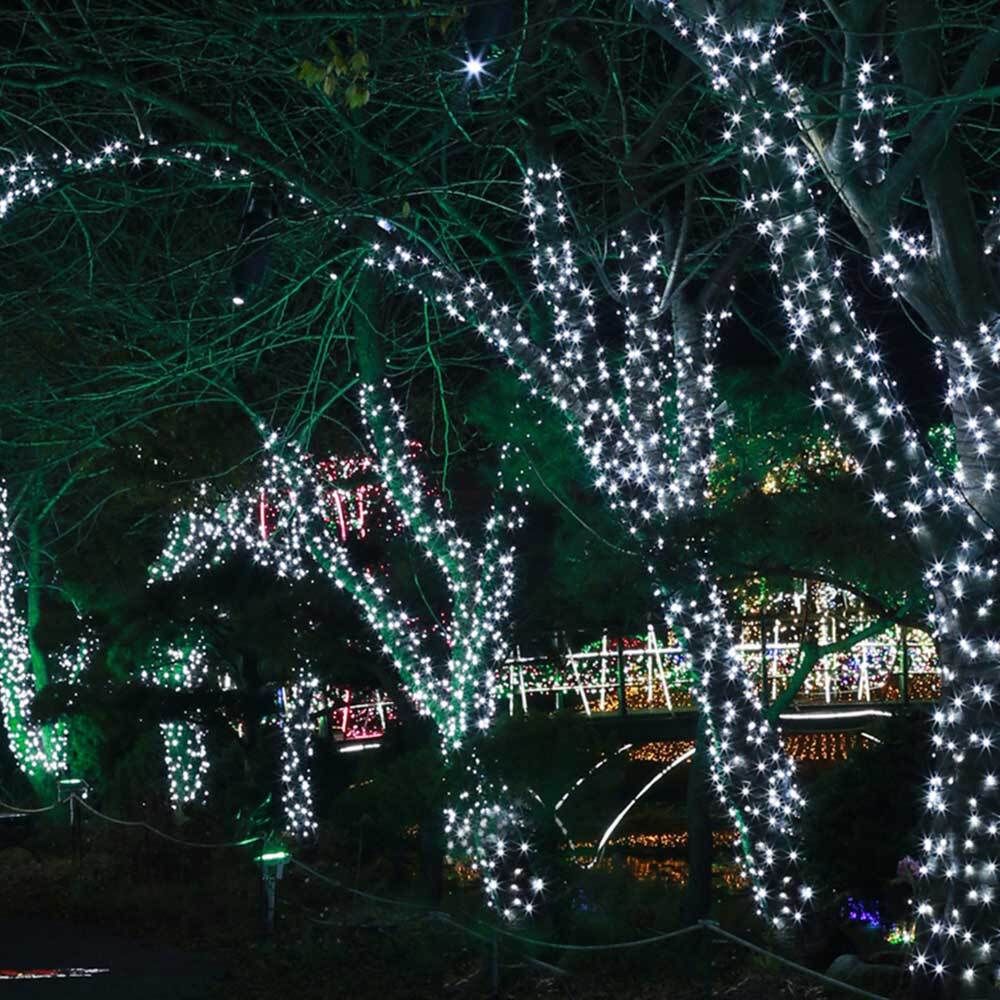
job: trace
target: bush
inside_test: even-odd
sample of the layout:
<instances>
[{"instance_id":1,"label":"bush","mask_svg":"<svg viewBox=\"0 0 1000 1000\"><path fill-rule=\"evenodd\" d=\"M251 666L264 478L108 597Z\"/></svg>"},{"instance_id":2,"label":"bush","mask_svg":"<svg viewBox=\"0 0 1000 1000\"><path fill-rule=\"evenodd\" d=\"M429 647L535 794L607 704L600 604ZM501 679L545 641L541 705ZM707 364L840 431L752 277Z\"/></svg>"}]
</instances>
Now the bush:
<instances>
[{"instance_id":1,"label":"bush","mask_svg":"<svg viewBox=\"0 0 1000 1000\"><path fill-rule=\"evenodd\" d=\"M920 793L925 776L923 763L928 759L929 721L924 714L908 714L888 719L877 735L881 742L855 750L845 762L818 778L812 789L803 818L803 848L814 883L836 891L848 890L879 895L896 873L898 861L917 849Z\"/></svg>"}]
</instances>

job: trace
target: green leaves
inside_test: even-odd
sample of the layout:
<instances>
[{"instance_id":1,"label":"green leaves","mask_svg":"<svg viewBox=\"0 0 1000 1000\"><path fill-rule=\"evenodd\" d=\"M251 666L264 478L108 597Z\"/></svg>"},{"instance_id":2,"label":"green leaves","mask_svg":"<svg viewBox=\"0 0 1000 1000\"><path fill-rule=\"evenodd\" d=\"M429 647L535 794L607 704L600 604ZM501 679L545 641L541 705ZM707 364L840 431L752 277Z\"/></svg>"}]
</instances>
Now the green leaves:
<instances>
[{"instance_id":1,"label":"green leaves","mask_svg":"<svg viewBox=\"0 0 1000 1000\"><path fill-rule=\"evenodd\" d=\"M320 87L327 98L339 93L345 107L353 111L365 106L370 101L371 93L367 83L370 66L369 55L358 47L354 32L348 32L339 39L332 35L325 40L329 55L324 64L305 58L295 68L295 78L309 88Z\"/></svg>"},{"instance_id":2,"label":"green leaves","mask_svg":"<svg viewBox=\"0 0 1000 1000\"><path fill-rule=\"evenodd\" d=\"M344 102L346 107L353 110L365 106L370 99L370 92L366 86L355 82L350 84L344 91Z\"/></svg>"},{"instance_id":3,"label":"green leaves","mask_svg":"<svg viewBox=\"0 0 1000 1000\"><path fill-rule=\"evenodd\" d=\"M296 69L296 79L304 83L308 86L315 86L323 82L325 74L325 69L312 61L307 59L302 61Z\"/></svg>"}]
</instances>

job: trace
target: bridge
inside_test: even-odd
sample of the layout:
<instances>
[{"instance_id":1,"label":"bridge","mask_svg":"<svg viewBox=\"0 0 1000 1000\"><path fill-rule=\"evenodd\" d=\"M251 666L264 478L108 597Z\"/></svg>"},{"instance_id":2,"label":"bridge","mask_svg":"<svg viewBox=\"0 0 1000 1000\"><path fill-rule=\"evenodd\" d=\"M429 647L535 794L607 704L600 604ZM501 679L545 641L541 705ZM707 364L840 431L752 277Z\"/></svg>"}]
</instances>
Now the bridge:
<instances>
[{"instance_id":1,"label":"bridge","mask_svg":"<svg viewBox=\"0 0 1000 1000\"><path fill-rule=\"evenodd\" d=\"M617 636L606 633L573 649L564 634L554 634L543 649L527 654L516 644L511 655L496 666L494 682L502 708L510 716L570 710L579 712L597 725L634 742L694 739L697 716L690 692L692 675L688 656L665 628L651 625L641 635ZM787 734L858 731L910 704L929 704L941 697L940 673L933 639L921 630L896 627L852 645L848 650L822 657L778 719ZM328 691L319 712L323 728L345 753L376 746L396 714L392 701L381 691L340 688ZM780 620L765 628L762 622L743 629L735 648L747 671L756 678L763 704L771 704L785 692L799 659L800 644L784 635ZM821 645L836 641L835 633L820 637Z\"/></svg>"}]
</instances>

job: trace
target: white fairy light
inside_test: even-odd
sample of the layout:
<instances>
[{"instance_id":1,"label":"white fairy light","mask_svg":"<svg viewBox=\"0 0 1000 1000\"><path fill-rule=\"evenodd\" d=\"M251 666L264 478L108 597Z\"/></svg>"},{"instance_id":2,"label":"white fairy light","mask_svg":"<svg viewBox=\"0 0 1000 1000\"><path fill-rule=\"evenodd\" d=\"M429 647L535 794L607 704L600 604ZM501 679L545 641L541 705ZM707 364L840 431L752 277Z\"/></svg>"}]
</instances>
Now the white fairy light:
<instances>
[{"instance_id":1,"label":"white fairy light","mask_svg":"<svg viewBox=\"0 0 1000 1000\"><path fill-rule=\"evenodd\" d=\"M164 756L171 802L175 810L181 811L188 805L204 806L208 800L207 777L210 767L206 744L205 726L194 720L174 719L160 723L160 729L164 744ZM141 670L140 677L145 683L177 692L196 690L210 682L208 651L202 637L184 636L178 644L166 645L155 642L151 652L152 665Z\"/></svg>"},{"instance_id":2,"label":"white fairy light","mask_svg":"<svg viewBox=\"0 0 1000 1000\"><path fill-rule=\"evenodd\" d=\"M300 670L292 682L284 686L279 723L282 736L281 769L281 790L282 809L285 831L291 838L304 839L314 836L317 830L312 791L311 759L313 755L314 729L312 714L319 687L318 677Z\"/></svg>"},{"instance_id":3,"label":"white fairy light","mask_svg":"<svg viewBox=\"0 0 1000 1000\"><path fill-rule=\"evenodd\" d=\"M520 322L518 311L502 301L484 281L446 273L425 257L392 240L375 242L368 260L434 303L456 324L470 324L519 368L530 395L547 400L559 410L593 473L596 486L647 556L651 574L666 541L656 530L702 504L714 455L715 417L714 352L725 311L690 317L694 321L668 331L663 318L671 307L662 274L665 264L659 238L636 240L624 231L609 242L620 271L615 279L603 279L625 333L624 357L617 366L595 338L598 323L595 294L582 276L570 227L571 213L561 187L559 168L527 171L522 194L536 288L552 320L551 342L538 344ZM712 781L738 831L737 859L753 886L757 908L777 926L800 917L807 898L795 891L794 823L804 802L794 782L794 765L783 752L777 731L765 718L756 688L734 651L735 639L705 552L693 544L688 549L690 578L684 591L656 589L669 623L692 653L699 679L694 692L708 725Z\"/></svg>"},{"instance_id":4,"label":"white fairy light","mask_svg":"<svg viewBox=\"0 0 1000 1000\"><path fill-rule=\"evenodd\" d=\"M340 531L331 492L322 469L301 447L273 432L266 434L262 474L257 485L214 504L203 486L201 507L176 517L163 553L151 569L150 583L218 565L239 549L250 554L253 561L288 579L324 578L351 598L377 636L419 712L433 720L455 792L445 814L449 851L466 859L485 880L489 903L511 919L536 896L522 874L510 875L501 844L520 829L524 820L505 787L487 778L474 743L491 722L497 702L493 662L504 654L514 576L514 546L506 540L522 522L520 493L505 509L494 504L487 518L482 542L477 549L445 514L441 501L428 499L406 435L402 410L394 400L383 401L373 387L365 384L359 395L369 448L379 476L404 525L446 581L450 600L443 654L423 630L413 627L413 615L395 598L391 581L357 565ZM295 804L285 817L294 833L312 832L311 793L296 785ZM260 497L267 496L275 521L261 531ZM309 684L301 692L292 687L293 712L300 712ZM299 764L287 773L291 784L301 781Z\"/></svg>"}]
</instances>

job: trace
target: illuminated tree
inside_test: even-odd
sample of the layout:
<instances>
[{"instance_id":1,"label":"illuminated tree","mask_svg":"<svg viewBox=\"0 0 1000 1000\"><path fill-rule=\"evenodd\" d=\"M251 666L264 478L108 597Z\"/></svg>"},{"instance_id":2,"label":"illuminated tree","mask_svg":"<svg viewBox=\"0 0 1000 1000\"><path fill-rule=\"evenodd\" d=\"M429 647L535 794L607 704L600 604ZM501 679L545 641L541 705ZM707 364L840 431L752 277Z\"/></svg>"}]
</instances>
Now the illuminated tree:
<instances>
[{"instance_id":1,"label":"illuminated tree","mask_svg":"<svg viewBox=\"0 0 1000 1000\"><path fill-rule=\"evenodd\" d=\"M358 565L341 534L336 504L322 468L295 443L268 435L261 481L221 503L213 503L203 487L201 509L177 516L163 554L151 570L151 582L220 564L238 550L249 551L254 561L289 579L323 578L350 597L379 639L402 680L407 695L434 724L453 782L445 821L450 851L467 859L481 872L491 905L497 905L508 919L531 909L543 883L527 875L519 855L527 855L529 844L516 837L522 818L503 787L485 774L476 749L477 738L489 728L496 706L492 663L504 650L513 583L513 547L505 539L522 520L517 500L505 511L494 506L486 522L483 540L478 550L445 514L440 500L429 503L406 437L402 413L395 401L381 402L372 386L362 388L360 406L378 473L409 534L443 577L450 600L442 635L425 629L395 592L390 581L376 570ZM310 681L289 686L284 764L291 769L303 751L294 745L294 732L302 731ZM310 796L304 791L290 808L298 830L311 829ZM260 518L261 497L266 495L272 513L265 525Z\"/></svg>"},{"instance_id":2,"label":"illuminated tree","mask_svg":"<svg viewBox=\"0 0 1000 1000\"><path fill-rule=\"evenodd\" d=\"M51 670L40 651L33 647L23 602L18 602L17 587L21 575L14 565L13 536L9 517L6 486L0 483L0 703L10 748L20 768L38 788L44 790L51 779L66 775L68 764L68 732L65 720L59 719L46 725L32 718L32 704L37 694L53 679L72 686L88 666L94 650L94 637L84 630L75 646L64 649Z\"/></svg>"},{"instance_id":3,"label":"illuminated tree","mask_svg":"<svg viewBox=\"0 0 1000 1000\"><path fill-rule=\"evenodd\" d=\"M926 797L928 814L917 909L922 938L914 964L986 989L996 985L996 784L992 754L997 735L995 672L999 646L995 619L998 563L996 471L1000 290L992 265L991 204L977 197L974 170L983 163L960 129L962 114L975 118L988 68L1000 52L1000 19L988 20L986 5L964 6L963 44L941 45L939 38L950 28L943 4L915 1L888 11L881 3L833 3L783 19L781 3L766 3L731 19L687 4L635 4L663 35L685 49L707 74L726 117L721 146L741 172L743 208L768 252L793 350L803 353L814 370L813 403L835 427L868 480L874 506L887 518L890 532L907 532L922 551L943 664L944 694L935 716L934 761ZM886 350L831 243L842 227L843 208L867 250L869 269L885 281L890 298L914 311L918 327L931 339L947 382L945 398L953 421L956 464L949 470L924 438L886 359ZM822 111L832 100L801 56L831 24L840 37L843 70L830 129L822 125Z\"/></svg>"},{"instance_id":4,"label":"illuminated tree","mask_svg":"<svg viewBox=\"0 0 1000 1000\"><path fill-rule=\"evenodd\" d=\"M712 780L738 832L737 857L752 884L757 907L778 927L800 921L813 890L793 883L798 854L794 845L794 821L803 802L794 782L794 764L784 756L776 729L763 714L759 692L732 649L735 640L706 546L695 537L685 540L683 566L666 581L662 576L667 547L662 528L672 520L683 520L702 506L714 457L715 417L719 407L715 389L716 349L732 262L723 261L698 297L680 293L679 266L685 252L683 233L638 237L623 231L608 242L606 257L585 274L583 243L562 190L558 167L527 172L523 194L536 292L552 317L551 341L536 343L522 324L519 309L497 296L485 280L452 274L427 255L391 238L374 243L369 261L411 288L416 287L455 323L471 326L519 368L530 392L554 404L589 465L596 486L642 549L666 618L687 648L696 676L695 692L706 728ZM607 296L615 306L616 324L625 328L621 361L613 360L599 335L599 300Z\"/></svg>"}]
</instances>

